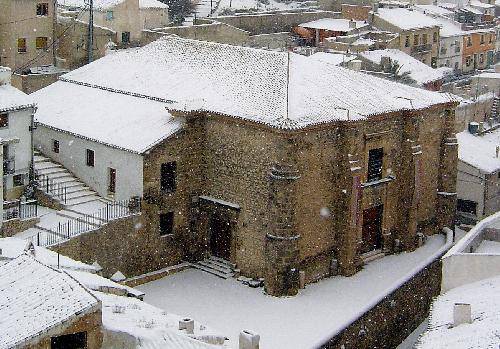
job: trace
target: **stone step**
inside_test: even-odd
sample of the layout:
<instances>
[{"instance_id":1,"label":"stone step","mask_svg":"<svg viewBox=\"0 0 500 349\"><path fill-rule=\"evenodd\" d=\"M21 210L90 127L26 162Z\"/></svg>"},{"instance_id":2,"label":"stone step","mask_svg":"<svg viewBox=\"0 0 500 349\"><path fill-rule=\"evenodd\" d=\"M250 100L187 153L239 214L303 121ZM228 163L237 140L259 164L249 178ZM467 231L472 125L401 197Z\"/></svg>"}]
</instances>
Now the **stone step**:
<instances>
[{"instance_id":1,"label":"stone step","mask_svg":"<svg viewBox=\"0 0 500 349\"><path fill-rule=\"evenodd\" d=\"M90 196L95 196L97 199L98 197L94 191L88 190L80 190L78 191L70 192L66 192L66 199L67 201L73 199L82 198Z\"/></svg>"},{"instance_id":2,"label":"stone step","mask_svg":"<svg viewBox=\"0 0 500 349\"><path fill-rule=\"evenodd\" d=\"M87 197L71 199L72 200L67 200L67 201L64 205L69 208L79 205L91 202L98 201L99 201L99 197L95 196L87 196Z\"/></svg>"},{"instance_id":3,"label":"stone step","mask_svg":"<svg viewBox=\"0 0 500 349\"><path fill-rule=\"evenodd\" d=\"M362 255L361 254L361 259L362 259L364 263L368 263L374 260L384 257L386 255L380 250L373 250L375 251L371 251Z\"/></svg>"},{"instance_id":4,"label":"stone step","mask_svg":"<svg viewBox=\"0 0 500 349\"><path fill-rule=\"evenodd\" d=\"M226 266L221 266L210 261L210 260L207 259L202 261L197 262L198 264L203 266L204 267L211 269L223 274L232 275L234 271Z\"/></svg>"},{"instance_id":5,"label":"stone step","mask_svg":"<svg viewBox=\"0 0 500 349\"><path fill-rule=\"evenodd\" d=\"M232 263L229 261L219 257L213 256L211 256L210 259L231 267L232 269L236 268L236 264Z\"/></svg>"},{"instance_id":6,"label":"stone step","mask_svg":"<svg viewBox=\"0 0 500 349\"><path fill-rule=\"evenodd\" d=\"M86 222L97 227L100 227L105 222L95 217L90 218L85 216L84 215L74 211L62 210L57 212L57 215L62 216L60 217L68 218L72 220L76 220L82 222Z\"/></svg>"},{"instance_id":7,"label":"stone step","mask_svg":"<svg viewBox=\"0 0 500 349\"><path fill-rule=\"evenodd\" d=\"M58 167L53 167L41 169L39 171L37 168L38 173L42 175L47 176L50 178L54 175L64 173L69 175L71 173L64 168L60 166Z\"/></svg>"},{"instance_id":8,"label":"stone step","mask_svg":"<svg viewBox=\"0 0 500 349\"><path fill-rule=\"evenodd\" d=\"M212 257L208 258L203 261L218 268L230 270L232 272L235 268L235 266L228 262L218 260Z\"/></svg>"},{"instance_id":9,"label":"stone step","mask_svg":"<svg viewBox=\"0 0 500 349\"><path fill-rule=\"evenodd\" d=\"M227 279L231 277L232 277L232 275L224 273L222 273L210 268L208 268L200 264L196 263L194 263L193 266L195 268L203 271L221 278L223 279Z\"/></svg>"},{"instance_id":10,"label":"stone step","mask_svg":"<svg viewBox=\"0 0 500 349\"><path fill-rule=\"evenodd\" d=\"M35 161L35 168L38 172L39 171L56 168L64 168L60 165L49 161L43 161L45 162L36 163Z\"/></svg>"}]
</instances>

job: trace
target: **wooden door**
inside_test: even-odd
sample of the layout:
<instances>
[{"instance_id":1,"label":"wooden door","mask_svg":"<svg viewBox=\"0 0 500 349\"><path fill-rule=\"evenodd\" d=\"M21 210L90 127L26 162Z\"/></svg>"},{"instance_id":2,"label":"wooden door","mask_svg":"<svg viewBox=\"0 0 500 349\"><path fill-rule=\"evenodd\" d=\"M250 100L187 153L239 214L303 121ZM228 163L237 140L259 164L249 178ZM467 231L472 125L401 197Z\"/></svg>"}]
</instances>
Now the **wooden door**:
<instances>
[{"instance_id":1,"label":"wooden door","mask_svg":"<svg viewBox=\"0 0 500 349\"><path fill-rule=\"evenodd\" d=\"M230 259L231 234L230 225L228 218L223 216L219 214L213 214L211 218L210 225L210 246L211 254L215 256L228 260Z\"/></svg>"},{"instance_id":2,"label":"wooden door","mask_svg":"<svg viewBox=\"0 0 500 349\"><path fill-rule=\"evenodd\" d=\"M382 225L383 209L383 205L380 205L367 209L363 211L363 217L362 238L363 240L361 253L364 253L379 249L381 249L382 245Z\"/></svg>"},{"instance_id":3,"label":"wooden door","mask_svg":"<svg viewBox=\"0 0 500 349\"><path fill-rule=\"evenodd\" d=\"M116 169L110 168L109 169L109 177L108 192L111 193L115 193L116 189Z\"/></svg>"}]
</instances>

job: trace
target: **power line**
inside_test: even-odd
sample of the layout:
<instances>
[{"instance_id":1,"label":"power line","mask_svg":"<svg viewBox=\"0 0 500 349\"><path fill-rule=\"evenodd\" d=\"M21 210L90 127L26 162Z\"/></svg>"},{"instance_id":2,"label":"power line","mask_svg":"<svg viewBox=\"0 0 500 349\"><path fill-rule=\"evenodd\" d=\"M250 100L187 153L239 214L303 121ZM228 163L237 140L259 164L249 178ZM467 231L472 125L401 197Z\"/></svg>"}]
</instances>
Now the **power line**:
<instances>
[{"instance_id":1,"label":"power line","mask_svg":"<svg viewBox=\"0 0 500 349\"><path fill-rule=\"evenodd\" d=\"M19 23L29 20L40 18L40 16L34 16L36 17L32 17L19 20L12 21L8 22L0 23L0 26L3 25L18 23Z\"/></svg>"}]
</instances>

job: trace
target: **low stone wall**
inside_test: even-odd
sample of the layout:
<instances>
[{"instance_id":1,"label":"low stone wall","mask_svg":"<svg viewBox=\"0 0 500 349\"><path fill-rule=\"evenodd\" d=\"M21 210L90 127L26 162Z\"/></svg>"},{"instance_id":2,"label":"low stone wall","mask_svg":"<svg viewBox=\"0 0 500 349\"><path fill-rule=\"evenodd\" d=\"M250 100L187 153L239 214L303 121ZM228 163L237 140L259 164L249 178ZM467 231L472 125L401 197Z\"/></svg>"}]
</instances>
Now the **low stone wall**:
<instances>
[{"instance_id":1,"label":"low stone wall","mask_svg":"<svg viewBox=\"0 0 500 349\"><path fill-rule=\"evenodd\" d=\"M433 299L440 294L441 287L442 269L441 257L452 246L452 234L450 230L447 234L447 243L433 257L423 263L420 269L416 269L412 277L408 279L358 317L352 320L348 326L332 334L330 338L316 344L316 348L347 349L395 348L402 342L423 322L428 315Z\"/></svg>"},{"instance_id":2,"label":"low stone wall","mask_svg":"<svg viewBox=\"0 0 500 349\"><path fill-rule=\"evenodd\" d=\"M35 226L41 220L37 217L26 219L21 220L17 218L5 221L2 224L1 233L3 237L10 237Z\"/></svg>"}]
</instances>

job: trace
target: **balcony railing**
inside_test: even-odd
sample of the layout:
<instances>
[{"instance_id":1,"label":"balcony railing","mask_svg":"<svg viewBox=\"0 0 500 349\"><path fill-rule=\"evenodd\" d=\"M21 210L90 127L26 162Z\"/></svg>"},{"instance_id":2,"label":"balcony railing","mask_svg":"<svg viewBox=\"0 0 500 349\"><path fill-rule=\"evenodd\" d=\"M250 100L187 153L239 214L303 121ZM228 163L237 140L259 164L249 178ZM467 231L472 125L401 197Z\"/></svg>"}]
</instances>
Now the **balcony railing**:
<instances>
[{"instance_id":1,"label":"balcony railing","mask_svg":"<svg viewBox=\"0 0 500 349\"><path fill-rule=\"evenodd\" d=\"M411 53L419 53L428 52L432 50L432 45L430 44L424 44L426 45L421 45L415 46L411 48Z\"/></svg>"},{"instance_id":2,"label":"balcony railing","mask_svg":"<svg viewBox=\"0 0 500 349\"><path fill-rule=\"evenodd\" d=\"M3 163L3 171L4 175L9 174L13 174L15 171L15 158L13 157L7 157L9 158L4 158Z\"/></svg>"}]
</instances>

